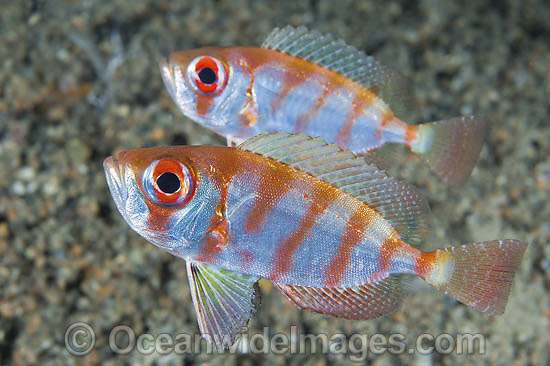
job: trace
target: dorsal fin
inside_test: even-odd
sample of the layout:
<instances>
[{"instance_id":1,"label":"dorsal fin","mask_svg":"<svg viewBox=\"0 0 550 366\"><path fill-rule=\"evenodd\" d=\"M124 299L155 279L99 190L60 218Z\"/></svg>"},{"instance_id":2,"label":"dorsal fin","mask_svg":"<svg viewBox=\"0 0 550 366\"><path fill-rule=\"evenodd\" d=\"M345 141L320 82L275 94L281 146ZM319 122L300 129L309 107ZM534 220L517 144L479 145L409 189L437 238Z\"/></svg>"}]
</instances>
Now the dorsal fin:
<instances>
[{"instance_id":1,"label":"dorsal fin","mask_svg":"<svg viewBox=\"0 0 550 366\"><path fill-rule=\"evenodd\" d=\"M415 106L412 82L402 74L394 69L380 63L372 57L347 44L342 40L336 40L329 34L324 35L317 31L309 31L304 25L297 28L288 25L282 29L276 28L271 32L263 43L262 47L286 53L317 64L339 73L362 85L377 95L390 106L394 114L403 117L406 112L410 112Z\"/></svg>"},{"instance_id":2,"label":"dorsal fin","mask_svg":"<svg viewBox=\"0 0 550 366\"><path fill-rule=\"evenodd\" d=\"M429 231L429 217L430 211L429 204L420 192L412 186L389 176L386 172L366 163L364 159L353 154L342 150L337 145L330 145L318 138L312 138L303 134L291 134L279 132L271 134L262 134L249 139L239 146L240 149L257 153L289 165L318 178L354 196L374 209L393 225L404 241L410 244L421 244L424 240L424 235Z\"/></svg>"}]
</instances>

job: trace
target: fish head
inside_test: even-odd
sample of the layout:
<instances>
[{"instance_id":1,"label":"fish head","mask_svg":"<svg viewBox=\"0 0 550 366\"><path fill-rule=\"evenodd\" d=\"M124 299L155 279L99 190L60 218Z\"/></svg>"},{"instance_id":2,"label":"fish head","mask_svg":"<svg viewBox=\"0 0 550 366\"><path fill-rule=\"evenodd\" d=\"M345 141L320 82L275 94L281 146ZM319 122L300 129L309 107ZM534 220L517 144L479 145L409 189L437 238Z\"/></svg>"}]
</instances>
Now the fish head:
<instances>
[{"instance_id":1,"label":"fish head","mask_svg":"<svg viewBox=\"0 0 550 366\"><path fill-rule=\"evenodd\" d=\"M173 100L185 116L196 122L224 136L236 133L240 129L239 115L249 98L248 91L251 86L251 74L242 58L230 48L202 48L198 49L172 53L169 58L160 61L161 74L165 85Z\"/></svg>"},{"instance_id":2,"label":"fish head","mask_svg":"<svg viewBox=\"0 0 550 366\"><path fill-rule=\"evenodd\" d=\"M192 246L209 230L212 218L215 214L216 198L220 195L213 186L205 173L208 167L200 169L192 154L187 154L194 149L190 146L139 149L120 152L117 157L107 157L103 165L110 192L119 211L125 220L132 229L151 243L178 256L186 258L196 249Z\"/></svg>"}]
</instances>

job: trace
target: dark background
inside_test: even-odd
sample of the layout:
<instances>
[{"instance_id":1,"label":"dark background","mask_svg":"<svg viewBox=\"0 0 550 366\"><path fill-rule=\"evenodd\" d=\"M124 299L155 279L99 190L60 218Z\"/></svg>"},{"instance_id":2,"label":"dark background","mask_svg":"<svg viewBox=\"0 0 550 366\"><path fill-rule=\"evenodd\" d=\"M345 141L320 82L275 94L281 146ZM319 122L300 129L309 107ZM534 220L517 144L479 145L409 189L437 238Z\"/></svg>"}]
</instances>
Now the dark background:
<instances>
[{"instance_id":1,"label":"dark background","mask_svg":"<svg viewBox=\"0 0 550 366\"><path fill-rule=\"evenodd\" d=\"M408 363L419 364L548 364L549 356L550 225L549 220L550 163L548 106L550 18L548 1L484 1L442 2L434 0L393 2L311 0L307 1L114 1L105 2L83 1L2 1L0 20L0 365L113 363L123 361L133 364L264 364L327 365L352 363L347 356L300 355L146 356L133 352L127 356L116 356L108 349L108 331L122 323L139 333L198 333L197 324L189 293L184 262L150 245L131 231L115 209L107 189L101 165L105 157L121 149L174 144L223 144L223 140L181 116L163 87L156 61L173 51L210 45L259 45L274 26L303 25L336 35L410 76L416 84L419 112L411 112L409 121L428 121L473 113L487 116L493 125L477 166L464 189L449 189L413 159L406 160L394 173L416 184L427 195L434 211L435 247L500 238L518 238L529 242L504 315L493 318L463 306L430 288L421 286L397 313L372 321L348 321L297 310L267 283L263 283L263 304L250 325L251 333L261 332L265 325L273 332L289 333L292 324L304 333L404 333L413 344L418 333L483 333L488 338L486 355L368 356L373 365ZM74 357L64 348L64 330L74 321L87 321L97 333L97 348L86 357Z\"/></svg>"}]
</instances>

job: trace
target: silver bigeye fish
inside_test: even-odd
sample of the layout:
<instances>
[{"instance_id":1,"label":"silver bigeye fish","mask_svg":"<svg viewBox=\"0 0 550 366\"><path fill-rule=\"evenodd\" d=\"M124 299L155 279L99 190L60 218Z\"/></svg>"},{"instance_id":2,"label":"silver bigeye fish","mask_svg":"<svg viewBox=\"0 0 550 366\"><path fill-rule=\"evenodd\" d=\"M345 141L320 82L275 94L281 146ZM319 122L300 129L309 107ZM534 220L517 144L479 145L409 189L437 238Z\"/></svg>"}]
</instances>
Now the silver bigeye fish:
<instances>
[{"instance_id":1,"label":"silver bigeye fish","mask_svg":"<svg viewBox=\"0 0 550 366\"><path fill-rule=\"evenodd\" d=\"M405 294L400 278L405 274L418 276L441 291L478 310L493 314L504 313L513 277L527 244L517 240L498 240L469 244L432 251L422 251L414 246L424 243L423 235L428 229L429 207L425 199L413 186L395 179L351 153L307 136L279 133L256 136L237 148L218 146L189 146L149 148L122 152L105 160L104 166L109 188L118 209L131 228L151 243L186 261L192 297L201 331L205 338L220 347L229 347L246 327L259 302L258 279L269 279L295 306L315 312L350 319L371 319L397 310Z\"/></svg>"},{"instance_id":2,"label":"silver bigeye fish","mask_svg":"<svg viewBox=\"0 0 550 366\"><path fill-rule=\"evenodd\" d=\"M340 40L336 41L329 35L323 35L316 31L309 31L304 27L288 27L273 30L261 47L203 48L174 53L166 60L161 60L161 74L170 95L180 109L187 117L227 138L229 143L236 144L261 133L276 132L303 133L320 138L357 154L364 154L389 143L403 144L420 156L440 179L455 187L462 185L468 178L476 162L486 134L487 123L483 118L468 116L412 126L400 120L415 106L410 81L400 73L382 64ZM369 161L383 160L383 155L378 154Z\"/></svg>"}]
</instances>

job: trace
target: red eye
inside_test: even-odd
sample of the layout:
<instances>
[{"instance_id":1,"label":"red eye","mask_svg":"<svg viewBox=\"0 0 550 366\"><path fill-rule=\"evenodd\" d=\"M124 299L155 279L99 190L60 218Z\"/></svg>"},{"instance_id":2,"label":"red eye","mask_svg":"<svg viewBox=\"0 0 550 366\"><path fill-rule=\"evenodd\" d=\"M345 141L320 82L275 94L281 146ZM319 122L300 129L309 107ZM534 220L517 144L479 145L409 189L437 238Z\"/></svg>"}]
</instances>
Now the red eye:
<instances>
[{"instance_id":1,"label":"red eye","mask_svg":"<svg viewBox=\"0 0 550 366\"><path fill-rule=\"evenodd\" d=\"M214 58L207 56L201 56L194 59L189 65L187 71L190 83L200 92L208 95L220 93L225 87L227 82L227 68L222 62Z\"/></svg>"},{"instance_id":2,"label":"red eye","mask_svg":"<svg viewBox=\"0 0 550 366\"><path fill-rule=\"evenodd\" d=\"M173 159L163 159L152 163L146 170L143 176L143 185L148 196L155 202L166 207L180 207L187 203L193 195L194 189L193 177L190 171L185 165L178 161Z\"/></svg>"}]
</instances>

